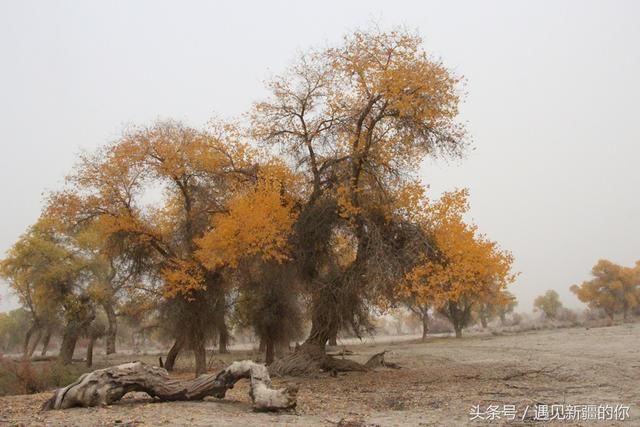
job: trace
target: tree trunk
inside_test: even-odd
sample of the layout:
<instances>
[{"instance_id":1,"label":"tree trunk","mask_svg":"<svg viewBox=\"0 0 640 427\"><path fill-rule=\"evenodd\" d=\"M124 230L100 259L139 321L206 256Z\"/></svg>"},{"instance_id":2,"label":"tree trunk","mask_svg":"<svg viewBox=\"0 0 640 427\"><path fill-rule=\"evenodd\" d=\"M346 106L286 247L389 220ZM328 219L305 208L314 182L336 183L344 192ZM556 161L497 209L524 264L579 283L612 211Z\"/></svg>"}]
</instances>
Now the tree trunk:
<instances>
[{"instance_id":1,"label":"tree trunk","mask_svg":"<svg viewBox=\"0 0 640 427\"><path fill-rule=\"evenodd\" d=\"M177 337L167 355L165 363L165 369L168 371L173 371L175 364L177 358L184 345L186 340L185 335L181 335Z\"/></svg>"},{"instance_id":2,"label":"tree trunk","mask_svg":"<svg viewBox=\"0 0 640 427\"><path fill-rule=\"evenodd\" d=\"M48 350L48 348L52 334L52 332L50 328L48 328L45 335L42 346L41 355L43 357L45 357Z\"/></svg>"},{"instance_id":3,"label":"tree trunk","mask_svg":"<svg viewBox=\"0 0 640 427\"><path fill-rule=\"evenodd\" d=\"M337 332L332 334L331 335L329 339L328 344L330 346L337 346Z\"/></svg>"},{"instance_id":4,"label":"tree trunk","mask_svg":"<svg viewBox=\"0 0 640 427\"><path fill-rule=\"evenodd\" d=\"M266 348L265 361L267 366L271 365L272 364L274 360L275 346L274 340L270 337L266 337Z\"/></svg>"},{"instance_id":5,"label":"tree trunk","mask_svg":"<svg viewBox=\"0 0 640 427\"><path fill-rule=\"evenodd\" d=\"M72 332L66 331L63 335L62 341L58 358L58 361L63 365L67 365L71 363L75 349L76 343L77 343L78 335Z\"/></svg>"},{"instance_id":6,"label":"tree trunk","mask_svg":"<svg viewBox=\"0 0 640 427\"><path fill-rule=\"evenodd\" d=\"M422 341L426 341L427 337L428 329L428 315L427 313L423 313L422 316Z\"/></svg>"},{"instance_id":7,"label":"tree trunk","mask_svg":"<svg viewBox=\"0 0 640 427\"><path fill-rule=\"evenodd\" d=\"M215 375L204 375L190 381L184 381L170 378L166 370L158 367L147 365L141 362L133 362L91 372L80 377L77 381L66 387L56 390L51 398L43 404L42 410L61 409L107 405L119 400L127 393L133 391L144 392L163 401L176 401L201 400L208 396L223 398L227 390L233 387L236 382L243 378L250 378L251 382L250 395L253 402L253 409L257 411L271 411L291 409L296 406L297 391L295 387L279 389L272 389L268 370L265 366L251 361L238 361L233 363L224 370Z\"/></svg>"},{"instance_id":8,"label":"tree trunk","mask_svg":"<svg viewBox=\"0 0 640 427\"><path fill-rule=\"evenodd\" d=\"M260 338L259 343L259 347L258 351L261 353L264 353L266 350L266 341L264 338Z\"/></svg>"},{"instance_id":9,"label":"tree trunk","mask_svg":"<svg viewBox=\"0 0 640 427\"><path fill-rule=\"evenodd\" d=\"M462 328L459 324L455 324L454 327L455 333L455 337L458 338L462 338Z\"/></svg>"},{"instance_id":10,"label":"tree trunk","mask_svg":"<svg viewBox=\"0 0 640 427\"><path fill-rule=\"evenodd\" d=\"M36 330L38 326L34 323L32 323L25 335L22 354L24 359L28 359L29 357L29 345L31 338L33 334Z\"/></svg>"},{"instance_id":11,"label":"tree trunk","mask_svg":"<svg viewBox=\"0 0 640 427\"><path fill-rule=\"evenodd\" d=\"M225 322L223 320L221 329L219 335L219 353L221 354L225 354L229 353L228 347L229 335L227 327Z\"/></svg>"},{"instance_id":12,"label":"tree trunk","mask_svg":"<svg viewBox=\"0 0 640 427\"><path fill-rule=\"evenodd\" d=\"M317 374L320 370L333 372L346 371L366 371L370 370L366 366L352 360L346 359L339 359L326 355L325 348L330 335L329 330L320 326L312 321L312 326L309 338L293 353L274 361L270 368L271 372L275 375L286 376L304 376Z\"/></svg>"},{"instance_id":13,"label":"tree trunk","mask_svg":"<svg viewBox=\"0 0 640 427\"><path fill-rule=\"evenodd\" d=\"M111 302L107 302L103 306L107 317L108 325L105 337L106 349L106 354L108 355L116 353L116 347L117 325L117 317L115 311Z\"/></svg>"},{"instance_id":14,"label":"tree trunk","mask_svg":"<svg viewBox=\"0 0 640 427\"><path fill-rule=\"evenodd\" d=\"M501 325L504 326L505 326L506 322L506 314L504 313L500 313L500 317Z\"/></svg>"},{"instance_id":15,"label":"tree trunk","mask_svg":"<svg viewBox=\"0 0 640 427\"><path fill-rule=\"evenodd\" d=\"M93 363L92 364L93 358L93 351L94 345L96 338L94 337L90 337L87 347L86 361L86 365L87 367L91 367Z\"/></svg>"},{"instance_id":16,"label":"tree trunk","mask_svg":"<svg viewBox=\"0 0 640 427\"><path fill-rule=\"evenodd\" d=\"M195 360L195 376L196 378L202 374L206 374L207 370L206 359L206 350L204 340L199 340L193 345L193 349Z\"/></svg>"},{"instance_id":17,"label":"tree trunk","mask_svg":"<svg viewBox=\"0 0 640 427\"><path fill-rule=\"evenodd\" d=\"M480 319L481 323L483 329L486 329L488 326L487 316L483 313L481 311L480 315Z\"/></svg>"},{"instance_id":18,"label":"tree trunk","mask_svg":"<svg viewBox=\"0 0 640 427\"><path fill-rule=\"evenodd\" d=\"M42 336L42 329L38 329L37 333L34 340L32 342L28 351L28 358L30 359L35 351L39 343Z\"/></svg>"},{"instance_id":19,"label":"tree trunk","mask_svg":"<svg viewBox=\"0 0 640 427\"><path fill-rule=\"evenodd\" d=\"M73 318L67 321L64 332L58 360L61 364L66 365L71 364L77 341L80 335L84 333L91 324L95 318L95 313L94 308L91 304L88 295L82 295L79 299L80 306L74 309L75 314Z\"/></svg>"},{"instance_id":20,"label":"tree trunk","mask_svg":"<svg viewBox=\"0 0 640 427\"><path fill-rule=\"evenodd\" d=\"M317 322L312 319L312 327L308 338L301 346L297 347L295 352L275 361L270 367L271 371L276 375L304 376L312 374L317 374L322 368L323 361L326 357L325 350L325 346L330 335L328 330L319 326Z\"/></svg>"},{"instance_id":21,"label":"tree trunk","mask_svg":"<svg viewBox=\"0 0 640 427\"><path fill-rule=\"evenodd\" d=\"M462 309L459 307L458 302L449 301L448 306L444 313L453 325L455 333L456 338L462 338L462 330L468 322L470 318L471 309L471 305L467 305Z\"/></svg>"}]
</instances>

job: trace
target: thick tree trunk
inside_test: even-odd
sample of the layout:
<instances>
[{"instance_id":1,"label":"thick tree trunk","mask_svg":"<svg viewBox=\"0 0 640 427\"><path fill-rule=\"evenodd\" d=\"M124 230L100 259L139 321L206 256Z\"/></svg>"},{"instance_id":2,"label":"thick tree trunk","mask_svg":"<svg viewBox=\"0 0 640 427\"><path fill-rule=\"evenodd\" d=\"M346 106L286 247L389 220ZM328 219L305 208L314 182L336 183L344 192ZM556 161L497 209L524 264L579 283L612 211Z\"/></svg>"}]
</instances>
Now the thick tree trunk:
<instances>
[{"instance_id":1,"label":"thick tree trunk","mask_svg":"<svg viewBox=\"0 0 640 427\"><path fill-rule=\"evenodd\" d=\"M295 352L284 357L276 360L270 366L271 372L275 375L303 376L316 374L320 371L340 372L347 371L366 371L370 370L366 366L352 360L335 358L326 354L325 350L330 334L327 330L316 326L315 329L312 323L312 329L309 337Z\"/></svg>"},{"instance_id":2,"label":"thick tree trunk","mask_svg":"<svg viewBox=\"0 0 640 427\"><path fill-rule=\"evenodd\" d=\"M36 334L34 339L31 344L28 351L28 358L30 359L35 351L42 337L42 332L44 332L40 329L39 329Z\"/></svg>"},{"instance_id":3,"label":"thick tree trunk","mask_svg":"<svg viewBox=\"0 0 640 427\"><path fill-rule=\"evenodd\" d=\"M223 320L221 329L219 335L219 352L220 354L224 354L229 353L228 347L229 335L227 327L225 322Z\"/></svg>"},{"instance_id":4,"label":"thick tree trunk","mask_svg":"<svg viewBox=\"0 0 640 427\"><path fill-rule=\"evenodd\" d=\"M273 363L274 359L275 349L275 345L274 340L270 337L266 337L266 343L265 348L266 346L265 361L267 366L271 365Z\"/></svg>"},{"instance_id":5,"label":"thick tree trunk","mask_svg":"<svg viewBox=\"0 0 640 427\"><path fill-rule=\"evenodd\" d=\"M331 346L337 346L337 338L334 336L332 336L329 340L328 345Z\"/></svg>"},{"instance_id":6,"label":"thick tree trunk","mask_svg":"<svg viewBox=\"0 0 640 427\"><path fill-rule=\"evenodd\" d=\"M330 346L337 346L337 330L336 332L331 334L329 339L328 344Z\"/></svg>"},{"instance_id":7,"label":"thick tree trunk","mask_svg":"<svg viewBox=\"0 0 640 427\"><path fill-rule=\"evenodd\" d=\"M116 347L117 325L117 317L115 311L111 302L107 302L103 306L107 317L108 325L105 337L106 349L106 354L108 355L116 353Z\"/></svg>"},{"instance_id":8,"label":"thick tree trunk","mask_svg":"<svg viewBox=\"0 0 640 427\"><path fill-rule=\"evenodd\" d=\"M206 374L207 370L206 359L206 350L204 340L198 340L198 342L194 344L193 349L195 360L195 376L197 377L203 374Z\"/></svg>"},{"instance_id":9,"label":"thick tree trunk","mask_svg":"<svg viewBox=\"0 0 640 427\"><path fill-rule=\"evenodd\" d=\"M38 327L35 323L33 323L26 332L24 341L22 354L24 359L28 359L29 357L29 344L31 340L32 334L36 331Z\"/></svg>"},{"instance_id":10,"label":"thick tree trunk","mask_svg":"<svg viewBox=\"0 0 640 427\"><path fill-rule=\"evenodd\" d=\"M233 387L236 382L243 378L250 378L251 382L250 394L255 411L265 411L287 410L296 407L297 391L295 387L279 389L272 389L268 370L265 366L251 361L238 361L233 363L224 370L215 375L204 375L190 381L183 381L170 378L166 370L139 362L128 363L94 371L83 375L75 382L66 387L56 390L51 398L43 404L42 410L63 409L74 407L90 407L111 404L119 400L127 393L133 391L141 391L165 401L201 400L208 396L223 398L227 390Z\"/></svg>"},{"instance_id":11,"label":"thick tree trunk","mask_svg":"<svg viewBox=\"0 0 640 427\"><path fill-rule=\"evenodd\" d=\"M462 328L460 325L456 324L457 325L454 325L455 334L456 338L462 338Z\"/></svg>"},{"instance_id":12,"label":"thick tree trunk","mask_svg":"<svg viewBox=\"0 0 640 427\"><path fill-rule=\"evenodd\" d=\"M44 357L46 356L52 333L51 329L47 329L42 345L41 356Z\"/></svg>"},{"instance_id":13,"label":"thick tree trunk","mask_svg":"<svg viewBox=\"0 0 640 427\"><path fill-rule=\"evenodd\" d=\"M93 363L92 364L93 358L93 351L94 345L96 338L92 336L89 340L87 347L86 361L86 365L87 367L91 367Z\"/></svg>"},{"instance_id":14,"label":"thick tree trunk","mask_svg":"<svg viewBox=\"0 0 640 427\"><path fill-rule=\"evenodd\" d=\"M218 337L219 353L223 354L228 353L229 333L225 318L227 310L225 294L224 289L220 289L217 298L215 308L216 312L215 317L215 326L218 330Z\"/></svg>"},{"instance_id":15,"label":"thick tree trunk","mask_svg":"<svg viewBox=\"0 0 640 427\"><path fill-rule=\"evenodd\" d=\"M266 341L264 338L260 338L259 343L259 347L258 351L261 353L264 353L266 350Z\"/></svg>"},{"instance_id":16,"label":"thick tree trunk","mask_svg":"<svg viewBox=\"0 0 640 427\"><path fill-rule=\"evenodd\" d=\"M88 295L82 295L79 299L80 306L74 308L75 314L74 318L67 321L64 332L58 359L61 364L66 365L71 364L77 341L80 335L86 332L95 318L95 313L94 308L91 304Z\"/></svg>"},{"instance_id":17,"label":"thick tree trunk","mask_svg":"<svg viewBox=\"0 0 640 427\"><path fill-rule=\"evenodd\" d=\"M461 308L457 305L460 303L450 301L444 313L453 325L455 333L456 338L462 338L462 330L468 323L470 319L470 315L472 306L470 305L466 305Z\"/></svg>"},{"instance_id":18,"label":"thick tree trunk","mask_svg":"<svg viewBox=\"0 0 640 427\"><path fill-rule=\"evenodd\" d=\"M172 371L174 368L176 360L180 352L184 346L186 339L184 335L179 335L181 336L177 337L167 355L166 360L164 366L167 371Z\"/></svg>"},{"instance_id":19,"label":"thick tree trunk","mask_svg":"<svg viewBox=\"0 0 640 427\"><path fill-rule=\"evenodd\" d=\"M64 332L60 349L58 360L61 364L66 365L71 364L76 345L81 333L83 333L93 320L94 316L89 316L80 321L72 320L67 325Z\"/></svg>"},{"instance_id":20,"label":"thick tree trunk","mask_svg":"<svg viewBox=\"0 0 640 427\"><path fill-rule=\"evenodd\" d=\"M78 337L78 335L71 332L66 331L63 335L62 341L58 358L58 361L63 365L67 365L71 363L75 349Z\"/></svg>"}]
</instances>

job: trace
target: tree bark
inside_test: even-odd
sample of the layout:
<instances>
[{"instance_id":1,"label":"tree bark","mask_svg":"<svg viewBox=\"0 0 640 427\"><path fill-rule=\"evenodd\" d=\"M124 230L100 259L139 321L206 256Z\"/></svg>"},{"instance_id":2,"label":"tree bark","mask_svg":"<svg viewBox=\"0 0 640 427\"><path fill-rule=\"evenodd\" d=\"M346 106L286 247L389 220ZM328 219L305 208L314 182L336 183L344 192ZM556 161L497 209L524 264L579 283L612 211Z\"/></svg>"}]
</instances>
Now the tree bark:
<instances>
[{"instance_id":1,"label":"tree bark","mask_svg":"<svg viewBox=\"0 0 640 427\"><path fill-rule=\"evenodd\" d=\"M165 363L165 369L168 371L173 371L175 364L177 358L185 343L186 339L184 335L179 335L181 336L177 337L167 355Z\"/></svg>"},{"instance_id":2,"label":"tree bark","mask_svg":"<svg viewBox=\"0 0 640 427\"><path fill-rule=\"evenodd\" d=\"M47 329L42 345L41 356L44 357L46 356L52 333L51 329Z\"/></svg>"},{"instance_id":3,"label":"tree bark","mask_svg":"<svg viewBox=\"0 0 640 427\"><path fill-rule=\"evenodd\" d=\"M266 343L265 348L266 346L265 359L266 365L268 366L272 364L274 360L275 349L275 345L274 340L270 337L266 337Z\"/></svg>"},{"instance_id":4,"label":"tree bark","mask_svg":"<svg viewBox=\"0 0 640 427\"><path fill-rule=\"evenodd\" d=\"M28 359L29 357L29 345L31 338L33 334L36 330L38 326L34 323L32 323L25 335L22 354L24 359Z\"/></svg>"},{"instance_id":5,"label":"tree bark","mask_svg":"<svg viewBox=\"0 0 640 427\"><path fill-rule=\"evenodd\" d=\"M460 325L456 324L454 326L455 333L455 337L458 338L462 338L462 328Z\"/></svg>"},{"instance_id":6,"label":"tree bark","mask_svg":"<svg viewBox=\"0 0 640 427\"><path fill-rule=\"evenodd\" d=\"M428 314L423 312L422 317L422 341L426 341L427 337L428 329Z\"/></svg>"},{"instance_id":7,"label":"tree bark","mask_svg":"<svg viewBox=\"0 0 640 427\"><path fill-rule=\"evenodd\" d=\"M164 401L201 400L208 396L223 398L227 390L233 387L236 382L243 378L250 378L251 384L250 393L254 411L273 411L291 409L296 406L297 388L291 387L280 389L272 389L268 370L265 366L251 361L236 361L216 375L204 375L190 381L183 381L170 378L166 370L158 367L147 365L141 362L133 362L98 370L82 375L78 380L66 387L56 390L51 398L43 404L42 410L63 409L74 407L91 407L111 404L119 400L127 393L133 391L140 391Z\"/></svg>"},{"instance_id":8,"label":"tree bark","mask_svg":"<svg viewBox=\"0 0 640 427\"><path fill-rule=\"evenodd\" d=\"M34 339L31 344L28 351L28 358L30 359L35 351L41 339L42 335L42 329L38 329Z\"/></svg>"},{"instance_id":9,"label":"tree bark","mask_svg":"<svg viewBox=\"0 0 640 427\"><path fill-rule=\"evenodd\" d=\"M486 315L483 313L480 314L480 318L481 324L483 329L486 329L488 327L488 323Z\"/></svg>"},{"instance_id":10,"label":"tree bark","mask_svg":"<svg viewBox=\"0 0 640 427\"><path fill-rule=\"evenodd\" d=\"M334 333L332 333L329 339L328 344L330 346L337 346L337 331Z\"/></svg>"},{"instance_id":11,"label":"tree bark","mask_svg":"<svg viewBox=\"0 0 640 427\"><path fill-rule=\"evenodd\" d=\"M206 350L204 340L199 340L193 345L193 349L195 360L195 376L197 377L203 374L206 374L207 370L206 359Z\"/></svg>"},{"instance_id":12,"label":"tree bark","mask_svg":"<svg viewBox=\"0 0 640 427\"><path fill-rule=\"evenodd\" d=\"M92 365L94 344L96 339L95 337L90 337L87 347L86 361L86 365L87 367L91 367Z\"/></svg>"},{"instance_id":13,"label":"tree bark","mask_svg":"<svg viewBox=\"0 0 640 427\"><path fill-rule=\"evenodd\" d=\"M225 322L223 320L219 336L219 353L221 354L225 354L229 353L228 346L229 336L228 329Z\"/></svg>"},{"instance_id":14,"label":"tree bark","mask_svg":"<svg viewBox=\"0 0 640 427\"><path fill-rule=\"evenodd\" d=\"M116 347L117 325L117 317L115 311L111 302L103 304L104 309L107 317L108 325L105 337L106 347L106 354L108 355L116 353Z\"/></svg>"},{"instance_id":15,"label":"tree bark","mask_svg":"<svg viewBox=\"0 0 640 427\"><path fill-rule=\"evenodd\" d=\"M63 365L67 365L71 363L75 349L76 343L77 343L78 335L74 333L66 331L63 335L62 341L58 358L58 361Z\"/></svg>"},{"instance_id":16,"label":"tree bark","mask_svg":"<svg viewBox=\"0 0 640 427\"><path fill-rule=\"evenodd\" d=\"M74 309L74 317L67 321L64 332L58 360L61 364L66 365L71 363L77 341L81 334L85 333L95 318L95 313L94 308L87 295L82 295L79 299L80 307Z\"/></svg>"},{"instance_id":17,"label":"tree bark","mask_svg":"<svg viewBox=\"0 0 640 427\"><path fill-rule=\"evenodd\" d=\"M76 345L81 333L86 330L86 329L93 320L94 316L89 316L80 321L73 320L68 323L64 332L60 349L58 360L61 364L66 365L71 364Z\"/></svg>"},{"instance_id":18,"label":"tree bark","mask_svg":"<svg viewBox=\"0 0 640 427\"><path fill-rule=\"evenodd\" d=\"M470 319L472 304L463 305L462 309L459 305L458 306L459 302L449 301L445 310L441 311L450 321L454 328L456 338L462 338L462 330L468 323Z\"/></svg>"}]
</instances>

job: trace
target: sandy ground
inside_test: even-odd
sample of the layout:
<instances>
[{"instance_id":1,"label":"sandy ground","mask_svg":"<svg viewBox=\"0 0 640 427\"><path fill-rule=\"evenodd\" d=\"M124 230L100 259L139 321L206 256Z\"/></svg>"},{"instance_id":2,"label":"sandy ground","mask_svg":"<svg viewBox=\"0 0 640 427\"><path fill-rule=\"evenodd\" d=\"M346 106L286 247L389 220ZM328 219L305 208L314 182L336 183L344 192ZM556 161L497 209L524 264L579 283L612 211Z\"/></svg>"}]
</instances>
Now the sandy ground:
<instances>
[{"instance_id":1,"label":"sandy ground","mask_svg":"<svg viewBox=\"0 0 640 427\"><path fill-rule=\"evenodd\" d=\"M300 390L297 411L287 414L261 414L252 412L246 383L239 384L222 400L207 400L203 402L155 402L140 393L120 403L104 408L80 408L39 413L39 406L49 395L43 394L0 398L0 425L177 425L264 426L275 425L326 426L335 425L378 426L484 425L490 421L470 420L474 404L484 413L493 404L502 412L506 405L516 405L516 420L510 421L502 417L489 422L493 425L547 424L533 421L535 405L624 405L629 406L628 421L553 421L558 425L640 425L640 324L627 324L611 327L558 329L507 335L470 337L459 340L452 338L436 338L425 342L368 343L349 347L356 352L354 359L364 361L371 355L384 349L392 351L386 359L401 364L402 370L382 369L367 373L352 373L331 377L325 374L303 379L294 378L276 379L276 384L298 383Z\"/></svg>"}]
</instances>

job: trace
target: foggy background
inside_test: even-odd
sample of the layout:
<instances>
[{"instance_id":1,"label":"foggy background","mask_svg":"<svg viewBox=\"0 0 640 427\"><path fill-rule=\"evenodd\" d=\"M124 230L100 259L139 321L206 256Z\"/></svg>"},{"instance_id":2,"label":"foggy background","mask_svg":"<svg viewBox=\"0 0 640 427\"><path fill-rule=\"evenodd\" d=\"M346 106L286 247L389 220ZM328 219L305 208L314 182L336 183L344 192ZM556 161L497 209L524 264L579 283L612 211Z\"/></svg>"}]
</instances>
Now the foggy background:
<instances>
[{"instance_id":1,"label":"foggy background","mask_svg":"<svg viewBox=\"0 0 640 427\"><path fill-rule=\"evenodd\" d=\"M338 42L345 33L375 23L385 30L400 25L423 35L427 51L467 79L461 117L472 136L475 149L459 162L427 162L420 173L432 196L456 187L471 188L471 213L481 230L516 255L515 271L523 272L511 289L519 299L518 311L530 311L534 297L555 288L567 307L581 306L568 287L589 278L589 269L601 257L630 266L640 255L639 137L638 102L640 98L640 1L548 1L440 2L364 1L268 2L124 1L90 2L14 0L0 2L0 257L39 215L44 191L60 188L81 150L91 150L116 138L127 123L146 124L158 118L175 118L200 127L212 116L230 117L239 115L264 96L263 80L282 71L300 50ZM0 284L0 311L17 306L4 284Z\"/></svg>"}]
</instances>

